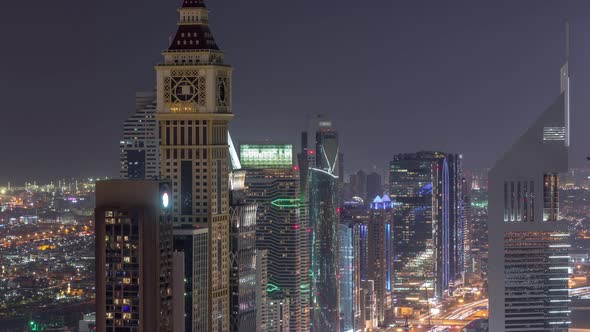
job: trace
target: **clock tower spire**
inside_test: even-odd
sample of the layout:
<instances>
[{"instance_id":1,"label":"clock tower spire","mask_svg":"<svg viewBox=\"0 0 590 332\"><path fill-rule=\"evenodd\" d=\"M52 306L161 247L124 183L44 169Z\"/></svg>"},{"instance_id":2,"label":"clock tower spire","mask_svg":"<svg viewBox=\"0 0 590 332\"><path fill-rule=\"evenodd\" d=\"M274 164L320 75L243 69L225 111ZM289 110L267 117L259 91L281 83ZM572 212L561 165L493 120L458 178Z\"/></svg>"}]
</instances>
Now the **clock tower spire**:
<instances>
[{"instance_id":1,"label":"clock tower spire","mask_svg":"<svg viewBox=\"0 0 590 332\"><path fill-rule=\"evenodd\" d=\"M229 179L230 163L228 139L228 123L233 117L231 109L231 66L224 63L224 55L218 46L209 27L209 13L203 0L183 0L182 5L178 10L180 16L176 32L168 48L162 52L164 59L163 63L156 66L157 78L157 112L161 141L161 177L170 181L173 187L171 205L175 229L175 250L185 252L185 279L193 281L185 285L185 308L193 308L193 312L185 312L185 325L188 331L229 331L230 325L229 290ZM206 252L194 251L189 233L196 230L201 233L206 232L207 244ZM195 276L195 270L202 271Z\"/></svg>"}]
</instances>

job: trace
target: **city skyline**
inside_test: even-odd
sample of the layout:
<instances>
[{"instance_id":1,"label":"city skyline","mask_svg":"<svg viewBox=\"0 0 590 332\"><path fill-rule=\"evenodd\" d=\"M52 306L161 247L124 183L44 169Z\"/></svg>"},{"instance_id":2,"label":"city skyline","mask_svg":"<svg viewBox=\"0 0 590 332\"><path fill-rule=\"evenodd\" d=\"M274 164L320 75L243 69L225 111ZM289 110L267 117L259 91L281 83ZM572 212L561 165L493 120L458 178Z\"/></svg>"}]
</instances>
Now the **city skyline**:
<instances>
[{"instance_id":1,"label":"city skyline","mask_svg":"<svg viewBox=\"0 0 590 332\"><path fill-rule=\"evenodd\" d=\"M370 171L374 165L382 170L393 154L422 150L439 150L464 153L466 168L491 167L503 149L525 129L529 119L535 118L557 88L551 69L563 61L562 49L554 46L563 44L562 23L568 17L572 26L572 108L583 109L587 103L584 55L588 38L583 19L590 10L582 1L540 3L532 1L491 3L474 5L460 0L443 5L424 1L415 3L374 0L360 6L341 2L336 15L327 15L338 3L331 0L310 7L309 1L281 5L265 0L254 5L220 0L211 3L213 32L228 55L228 61L236 66L235 87L236 120L231 127L236 143L266 140L297 143L309 117L325 112L339 129L342 151L346 156L346 175L361 168ZM158 3L142 3L142 15L132 15L137 3L112 4L106 1L89 5L95 18L87 21L81 8L58 12L48 3L41 3L39 12L31 13L34 23L22 28L27 38L8 32L4 39L24 53L43 46L55 50L38 59L5 53L0 56L4 62L15 64L6 71L3 89L16 98L8 98L5 106L18 112L7 112L0 130L0 138L12 142L5 147L6 154L15 156L0 166L0 182L50 179L90 174L117 176L117 145L122 133L121 123L133 113L134 93L154 88L152 70L174 29L176 1L165 1ZM572 166L584 165L586 151L580 142L587 141L587 133L581 127L588 115L580 111L572 120ZM25 77L35 77L35 82L42 86L36 98L26 97ZM389 142L387 151L378 153L361 148L375 141ZM4 13L24 10L24 4L10 3ZM13 31L14 19L6 18L1 24L5 31ZM263 135L256 129L262 117L268 119ZM45 67L49 63L64 69L56 72ZM360 12L361 24L349 24ZM43 24L45 33L38 34L38 24ZM392 121L375 121L385 115ZM309 24L299 25L300 16ZM102 23L108 16L109 25Z\"/></svg>"},{"instance_id":2,"label":"city skyline","mask_svg":"<svg viewBox=\"0 0 590 332\"><path fill-rule=\"evenodd\" d=\"M590 331L590 318L584 317L590 301L590 151L585 151L584 106L590 95L584 94L584 34L585 6L575 0L563 6L501 0L493 5L451 0L444 5L428 0L369 0L360 4L348 0L319 2L227 2L223 0L167 0L175 3L176 24L153 64L145 64L155 31L138 29L137 19L150 22L150 28L168 32L166 9L158 4L94 4L80 9L72 7L54 27L82 22L81 28L56 35L69 40L69 53L57 44L37 60L51 63L52 84L42 84L36 99L31 79L13 79L11 68L3 81L12 81L4 122L11 124L0 133L22 135L3 146L7 160L0 169L0 332L71 331L129 332L158 330L164 332L301 332L406 331L411 332ZM53 14L37 7L21 33ZM123 93L132 85L135 107L122 107ZM86 73L86 77L65 93L66 77ZM29 74L37 63L31 60L21 73L41 82L46 76ZM57 110L50 114L22 116L24 108ZM152 70L149 79L134 69L138 63ZM115 151L119 170L110 174L110 156ZM49 35L52 29L32 29L30 36ZM135 87L135 78L153 87ZM16 174L33 176L23 184ZM124 27L117 23L119 15L128 19ZM21 93L23 102L11 106ZM105 56L115 49L117 58ZM1 169L17 167L16 173Z\"/></svg>"}]
</instances>

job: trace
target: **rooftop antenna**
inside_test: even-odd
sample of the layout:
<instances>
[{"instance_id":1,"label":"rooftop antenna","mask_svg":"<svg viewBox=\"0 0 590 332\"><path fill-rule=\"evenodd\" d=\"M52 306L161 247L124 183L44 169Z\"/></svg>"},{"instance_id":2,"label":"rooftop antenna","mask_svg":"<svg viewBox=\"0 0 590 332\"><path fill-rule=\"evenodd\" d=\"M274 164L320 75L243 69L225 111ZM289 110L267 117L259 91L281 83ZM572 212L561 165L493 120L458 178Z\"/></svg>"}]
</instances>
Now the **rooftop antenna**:
<instances>
[{"instance_id":1,"label":"rooftop antenna","mask_svg":"<svg viewBox=\"0 0 590 332\"><path fill-rule=\"evenodd\" d=\"M571 48L570 29L570 25L568 20L565 21L566 35L566 61L569 61L570 54Z\"/></svg>"},{"instance_id":2,"label":"rooftop antenna","mask_svg":"<svg viewBox=\"0 0 590 332\"><path fill-rule=\"evenodd\" d=\"M561 68L561 91L564 95L564 102L565 100L564 109L565 117L564 122L565 146L570 147L570 87L569 64L570 52L571 48L570 29L569 21L566 20L565 24L566 36L566 56L564 65Z\"/></svg>"}]
</instances>

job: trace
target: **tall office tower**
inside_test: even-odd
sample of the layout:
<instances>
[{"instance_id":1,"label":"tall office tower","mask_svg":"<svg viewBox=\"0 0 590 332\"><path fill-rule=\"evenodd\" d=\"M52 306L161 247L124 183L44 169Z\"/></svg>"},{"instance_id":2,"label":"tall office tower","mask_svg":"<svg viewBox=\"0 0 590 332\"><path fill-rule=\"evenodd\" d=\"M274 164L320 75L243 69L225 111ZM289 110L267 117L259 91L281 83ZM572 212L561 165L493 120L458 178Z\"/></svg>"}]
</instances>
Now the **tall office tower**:
<instances>
[{"instance_id":1,"label":"tall office tower","mask_svg":"<svg viewBox=\"0 0 590 332\"><path fill-rule=\"evenodd\" d=\"M379 326L386 326L393 315L393 276L394 258L393 251L394 247L393 242L393 204L388 196L384 195L383 198L377 196L371 204L370 219L368 226L368 279L374 281L374 289L376 297L376 315Z\"/></svg>"},{"instance_id":2,"label":"tall office tower","mask_svg":"<svg viewBox=\"0 0 590 332\"><path fill-rule=\"evenodd\" d=\"M383 195L383 192L381 176L377 173L375 172L371 172L373 173L368 174L366 178L366 196L368 200L373 200L375 197Z\"/></svg>"},{"instance_id":3,"label":"tall office tower","mask_svg":"<svg viewBox=\"0 0 590 332\"><path fill-rule=\"evenodd\" d=\"M463 234L464 220L462 192L461 155L436 152L419 152L417 153L395 155L390 165L390 196L396 206L395 215L396 220L394 234L396 270L395 277L396 296L401 306L418 307L426 304L426 297L441 297L463 273Z\"/></svg>"},{"instance_id":4,"label":"tall office tower","mask_svg":"<svg viewBox=\"0 0 590 332\"><path fill-rule=\"evenodd\" d=\"M361 293L360 262L360 239L361 223L350 220L343 219L339 226L339 250L340 272L340 297L341 331L345 332L352 331L356 331L361 325Z\"/></svg>"},{"instance_id":5,"label":"tall office tower","mask_svg":"<svg viewBox=\"0 0 590 332\"><path fill-rule=\"evenodd\" d=\"M268 299L267 295L268 275L268 250L256 250L256 279L257 283L256 298L256 332L265 332L269 331L268 326Z\"/></svg>"},{"instance_id":6,"label":"tall office tower","mask_svg":"<svg viewBox=\"0 0 590 332\"><path fill-rule=\"evenodd\" d=\"M339 143L338 134L333 127L330 119L323 114L313 118L307 132L302 133L302 150L299 156L302 199L301 201L303 217L310 220L312 239L305 239L303 245L310 245L310 262L304 264L311 264L312 288L319 287L316 291L312 289L311 304L312 329L320 330L337 328L339 319L335 318L338 311L339 301L337 297L337 290L340 284L337 280L338 268L338 250L337 241L338 217L335 210L340 206L341 179L339 175L343 167ZM317 297L316 292L326 295L327 289L321 290L324 286L334 292L334 299L327 296ZM327 265L325 259L336 263L334 272L331 265ZM326 243L315 242L326 236ZM330 269L330 274L325 274L325 268ZM313 271L319 269L324 271Z\"/></svg>"},{"instance_id":7,"label":"tall office tower","mask_svg":"<svg viewBox=\"0 0 590 332\"><path fill-rule=\"evenodd\" d=\"M457 279L461 282L465 270L464 249L465 237L464 233L465 229L465 216L464 205L465 195L464 184L465 180L463 172L463 159L461 154L446 154L447 165L448 167L445 172L444 161L442 165L444 180L447 172L449 183L448 188L443 187L443 196L448 191L449 198L448 203L443 201L443 208L447 203L449 207L449 212L448 217L450 222L449 226L450 238L449 240L450 254L451 259L449 269L450 278L449 282L452 287Z\"/></svg>"},{"instance_id":8,"label":"tall office tower","mask_svg":"<svg viewBox=\"0 0 590 332\"><path fill-rule=\"evenodd\" d=\"M341 331L354 331L355 323L355 303L359 300L354 298L355 294L355 273L360 273L360 266L355 266L359 261L354 259L355 251L355 229L353 223L347 224L343 222L338 227L339 259L340 306L341 324ZM356 237L357 243L356 248L358 248L358 227Z\"/></svg>"},{"instance_id":9,"label":"tall office tower","mask_svg":"<svg viewBox=\"0 0 590 332\"><path fill-rule=\"evenodd\" d=\"M209 233L208 240L208 304L206 309L209 316L208 329L212 331L230 331L229 284L229 178L228 123L233 117L231 110L231 66L224 63L224 54L219 49L209 28L208 11L202 0L184 0L179 11L180 17L176 34L167 50L163 52L164 62L156 67L157 75L157 119L159 123L161 142L161 177L172 181L174 190L172 211L176 228L207 228Z\"/></svg>"},{"instance_id":10,"label":"tall office tower","mask_svg":"<svg viewBox=\"0 0 590 332\"><path fill-rule=\"evenodd\" d=\"M246 202L250 204L257 204L256 246L258 250L268 250L268 279L269 287L268 302L280 302L289 307L289 331L307 331L309 324L309 302L302 302L302 298L309 298L309 277L308 268L303 266L303 258L309 256L306 247L302 246L302 237L307 233L308 227L301 218L301 198L299 172L297 167L293 165L293 150L292 145L270 144L258 144L254 145L240 145L240 158L243 169L247 171L246 179L247 195ZM281 297L289 301L280 301Z\"/></svg>"},{"instance_id":11,"label":"tall office tower","mask_svg":"<svg viewBox=\"0 0 590 332\"><path fill-rule=\"evenodd\" d=\"M370 218L370 210L365 206L363 201L358 200L345 201L341 211L340 240L339 244L340 248L341 300L341 309L342 321L341 326L343 331L348 331L351 319L348 315L353 314L352 320L354 331L364 328L364 318L362 318L362 295L361 280L368 280L368 252L369 248L368 243L368 225ZM352 312L346 308L352 306Z\"/></svg>"},{"instance_id":12,"label":"tall office tower","mask_svg":"<svg viewBox=\"0 0 590 332\"><path fill-rule=\"evenodd\" d=\"M97 330L102 332L129 331L173 331L172 308L172 273L173 239L170 211L170 188L167 183L156 181L134 180L99 181L96 186L96 208L95 212L96 238L96 315Z\"/></svg>"},{"instance_id":13,"label":"tall office tower","mask_svg":"<svg viewBox=\"0 0 590 332\"><path fill-rule=\"evenodd\" d=\"M568 171L569 127L569 83L568 62L561 68L561 94L554 102L499 160L489 173L490 212L489 233L490 243L489 262L490 266L489 275L490 310L490 331L542 331L567 332L570 319L568 282L569 240L567 224L558 220L559 208L558 174Z\"/></svg>"},{"instance_id":14,"label":"tall office tower","mask_svg":"<svg viewBox=\"0 0 590 332\"><path fill-rule=\"evenodd\" d=\"M316 163L315 168L322 169L339 178L340 176L341 165L340 160L341 154L338 134L333 127L330 119L324 115L317 116L317 130L315 134L315 149L317 153L316 158Z\"/></svg>"},{"instance_id":15,"label":"tall office tower","mask_svg":"<svg viewBox=\"0 0 590 332\"><path fill-rule=\"evenodd\" d=\"M339 223L337 190L338 184L338 178L330 172L310 167L309 174L309 200L311 243L311 331L340 331L340 313L339 309L340 299L339 266L338 247L338 227Z\"/></svg>"},{"instance_id":16,"label":"tall office tower","mask_svg":"<svg viewBox=\"0 0 590 332\"><path fill-rule=\"evenodd\" d=\"M257 309L256 296L257 290L256 271L257 267L256 262L256 204L246 204L245 183L246 171L234 170L232 174L230 200L231 241L230 250L230 289L231 331L256 331L256 313Z\"/></svg>"},{"instance_id":17,"label":"tall office tower","mask_svg":"<svg viewBox=\"0 0 590 332\"><path fill-rule=\"evenodd\" d=\"M315 168L324 170L338 177L338 183L341 185L343 173L343 155L340 149L338 134L334 128L331 119L325 115L318 115L310 121L308 130L301 134L301 142L302 152L298 155L299 165L307 182L307 171L311 168Z\"/></svg>"},{"instance_id":18,"label":"tall office tower","mask_svg":"<svg viewBox=\"0 0 590 332\"><path fill-rule=\"evenodd\" d=\"M160 152L158 132L158 124L156 118L156 91L140 92L136 94L136 111L129 119L124 122L123 129L123 137L120 143L120 176L124 179L157 179L160 175Z\"/></svg>"}]
</instances>

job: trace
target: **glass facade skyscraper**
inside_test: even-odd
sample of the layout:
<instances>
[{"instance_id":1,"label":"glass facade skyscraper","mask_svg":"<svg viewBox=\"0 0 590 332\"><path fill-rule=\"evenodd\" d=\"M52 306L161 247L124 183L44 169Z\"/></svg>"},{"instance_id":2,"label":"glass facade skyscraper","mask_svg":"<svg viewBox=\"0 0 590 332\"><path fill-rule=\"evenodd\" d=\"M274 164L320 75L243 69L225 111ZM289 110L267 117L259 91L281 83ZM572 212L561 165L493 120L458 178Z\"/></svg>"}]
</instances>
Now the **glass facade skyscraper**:
<instances>
[{"instance_id":1,"label":"glass facade skyscraper","mask_svg":"<svg viewBox=\"0 0 590 332\"><path fill-rule=\"evenodd\" d=\"M395 293L399 306L407 306L417 308L426 306L427 297L442 297L445 291L451 290L455 280L461 277L464 270L463 254L464 238L464 222L462 185L463 181L461 156L456 154L448 154L437 152L420 152L396 155L390 165L390 196L395 208L394 242L395 262Z\"/></svg>"},{"instance_id":2,"label":"glass facade skyscraper","mask_svg":"<svg viewBox=\"0 0 590 332\"><path fill-rule=\"evenodd\" d=\"M337 190L338 184L338 178L327 171L311 168L309 172L309 204L311 239L311 331L340 331L340 314L339 310L340 300L339 264L338 239L338 227L339 223Z\"/></svg>"},{"instance_id":3,"label":"glass facade skyscraper","mask_svg":"<svg viewBox=\"0 0 590 332\"><path fill-rule=\"evenodd\" d=\"M230 308L231 312L230 327L231 332L244 332L256 330L256 315L257 309L256 296L257 288L256 273L257 269L256 252L256 218L257 204L247 204L244 188L245 171L234 170L232 174L232 190L230 194L230 220L231 224L230 233Z\"/></svg>"},{"instance_id":4,"label":"glass facade skyscraper","mask_svg":"<svg viewBox=\"0 0 590 332\"><path fill-rule=\"evenodd\" d=\"M393 245L393 227L394 225L393 204L387 195L382 197L375 198L370 207L370 219L368 225L368 279L374 281L374 289L376 297L376 313L377 321L379 326L387 326L393 317L393 270L394 266Z\"/></svg>"}]
</instances>

